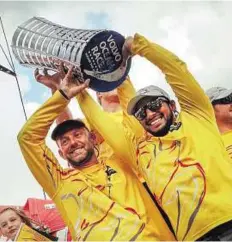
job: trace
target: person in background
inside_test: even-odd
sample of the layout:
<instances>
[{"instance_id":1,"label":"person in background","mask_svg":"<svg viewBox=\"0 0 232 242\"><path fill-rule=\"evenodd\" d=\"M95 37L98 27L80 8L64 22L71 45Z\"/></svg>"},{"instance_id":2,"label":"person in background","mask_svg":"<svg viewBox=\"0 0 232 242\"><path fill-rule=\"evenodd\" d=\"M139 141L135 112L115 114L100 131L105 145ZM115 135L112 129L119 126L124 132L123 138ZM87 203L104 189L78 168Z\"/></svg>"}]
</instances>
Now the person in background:
<instances>
[{"instance_id":1,"label":"person in background","mask_svg":"<svg viewBox=\"0 0 232 242\"><path fill-rule=\"evenodd\" d=\"M21 225L21 223L25 223L27 225L31 227L32 225L30 220L22 210L11 207L8 207L0 211L0 228L2 235L13 241Z\"/></svg>"},{"instance_id":2,"label":"person in background","mask_svg":"<svg viewBox=\"0 0 232 242\"><path fill-rule=\"evenodd\" d=\"M12 241L42 241L35 238L42 239L48 241L56 241L57 239L56 237L52 236L40 225L40 227L34 223L31 219L27 217L23 210L12 207L8 207L3 209L0 211L0 230L3 236ZM25 227L26 225L26 229L21 229Z\"/></svg>"},{"instance_id":3,"label":"person in background","mask_svg":"<svg viewBox=\"0 0 232 242\"><path fill-rule=\"evenodd\" d=\"M69 103L70 99L83 92L88 85L88 81L78 86L72 76L72 69L71 67L60 85L59 90L54 93L52 97L37 110L26 123L18 135L18 139L21 150L27 164L34 176L45 191L55 203L63 218L70 230L74 241L97 240L105 241L118 240L134 241L137 240L175 240L159 211L154 205L151 199L133 171L128 165L126 160L121 160L115 154L102 163L98 161L97 157L94 151L94 138L89 131L85 124L80 120L67 120L59 124L52 132L52 139L56 141L61 157L68 161L70 168L63 169L58 163L57 159L46 145L45 139L52 124L65 109ZM128 155L127 159L133 159Z\"/></svg>"},{"instance_id":4,"label":"person in background","mask_svg":"<svg viewBox=\"0 0 232 242\"><path fill-rule=\"evenodd\" d=\"M221 87L212 87L206 91L206 93L210 100L213 106L214 111L218 127L220 132L222 136L223 141L226 147L226 149L229 155L230 159L232 159L232 89L228 89Z\"/></svg>"}]
</instances>

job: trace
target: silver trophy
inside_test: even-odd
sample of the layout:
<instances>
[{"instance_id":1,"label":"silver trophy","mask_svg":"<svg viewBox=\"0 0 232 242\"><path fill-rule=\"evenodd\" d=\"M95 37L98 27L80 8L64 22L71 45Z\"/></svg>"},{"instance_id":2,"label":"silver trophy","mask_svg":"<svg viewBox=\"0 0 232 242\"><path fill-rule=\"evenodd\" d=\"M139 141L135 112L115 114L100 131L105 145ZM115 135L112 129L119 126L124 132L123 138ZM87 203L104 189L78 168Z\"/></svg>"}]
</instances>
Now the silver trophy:
<instances>
[{"instance_id":1,"label":"silver trophy","mask_svg":"<svg viewBox=\"0 0 232 242\"><path fill-rule=\"evenodd\" d=\"M78 71L75 70L75 66L81 69L83 81L88 78L90 79L90 87L97 91L109 91L120 85L125 79L129 71L131 63L130 58L125 68L121 68L122 58L122 48L125 38L117 32L109 30L89 30L68 28L51 22L41 17L33 17L18 27L13 35L12 44L12 49L15 56L19 63L25 66L51 69L52 70L56 71L61 60L65 65L74 64L74 74L78 75Z\"/></svg>"}]
</instances>

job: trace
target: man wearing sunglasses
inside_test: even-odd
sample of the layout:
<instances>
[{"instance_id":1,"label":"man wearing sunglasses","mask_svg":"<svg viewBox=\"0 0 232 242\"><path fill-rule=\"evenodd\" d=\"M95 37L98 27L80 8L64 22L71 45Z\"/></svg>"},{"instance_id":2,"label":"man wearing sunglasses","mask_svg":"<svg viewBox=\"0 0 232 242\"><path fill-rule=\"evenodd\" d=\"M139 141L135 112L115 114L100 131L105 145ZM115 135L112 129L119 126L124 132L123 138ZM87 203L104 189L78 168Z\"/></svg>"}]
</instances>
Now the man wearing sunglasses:
<instances>
[{"instance_id":1,"label":"man wearing sunglasses","mask_svg":"<svg viewBox=\"0 0 232 242\"><path fill-rule=\"evenodd\" d=\"M230 158L232 159L232 89L229 90L225 88L221 87L213 87L209 89L206 92L213 106L216 119L219 130L221 134L228 153Z\"/></svg>"},{"instance_id":2,"label":"man wearing sunglasses","mask_svg":"<svg viewBox=\"0 0 232 242\"><path fill-rule=\"evenodd\" d=\"M150 85L150 86L144 88L139 91L138 92L135 98L130 101L130 106L128 106L128 112L134 115L135 118L142 124L145 129L153 135L159 137L166 135L169 132L170 128L174 128L174 120L177 114L175 102L171 100L169 95L165 91L158 87ZM179 126L181 125L179 122ZM156 115L153 114L156 113Z\"/></svg>"},{"instance_id":3,"label":"man wearing sunglasses","mask_svg":"<svg viewBox=\"0 0 232 242\"><path fill-rule=\"evenodd\" d=\"M146 58L161 70L178 99L181 109L180 114L176 110L176 106L165 91L155 86L149 86L139 90L129 102L128 107L123 106L124 114L123 126L116 123L106 113L99 109L96 103L85 97L82 101L82 111L107 142L122 159L130 154L136 158L132 160L127 159L131 165L137 167L142 174L156 200L168 216L178 240L232 240L232 187L231 164L218 130L212 106L207 96L195 79L188 70L186 64L172 53L159 45L151 42L139 34L135 34L134 38L130 37L125 41L123 50L124 60L122 67L129 56L139 55ZM126 83L123 83L118 89L118 94L121 102Z\"/></svg>"}]
</instances>

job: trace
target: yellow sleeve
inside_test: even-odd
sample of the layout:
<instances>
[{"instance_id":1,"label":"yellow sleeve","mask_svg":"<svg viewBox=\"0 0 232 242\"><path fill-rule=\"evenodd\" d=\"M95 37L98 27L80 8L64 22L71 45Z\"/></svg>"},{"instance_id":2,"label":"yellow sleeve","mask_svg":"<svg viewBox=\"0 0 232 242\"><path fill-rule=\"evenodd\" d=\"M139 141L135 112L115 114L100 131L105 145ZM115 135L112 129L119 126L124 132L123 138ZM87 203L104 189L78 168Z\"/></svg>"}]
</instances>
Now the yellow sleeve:
<instances>
[{"instance_id":1,"label":"yellow sleeve","mask_svg":"<svg viewBox=\"0 0 232 242\"><path fill-rule=\"evenodd\" d=\"M120 158L127 162L131 163L131 164L135 163L136 158L133 154L130 149L130 144L126 138L124 130L123 125L114 120L108 113L103 111L101 108L85 90L81 94L77 95L77 100L79 103L81 109L87 120L91 125L104 139L107 143Z\"/></svg>"},{"instance_id":2,"label":"yellow sleeve","mask_svg":"<svg viewBox=\"0 0 232 242\"><path fill-rule=\"evenodd\" d=\"M117 88L118 96L120 101L120 105L122 109L123 113L123 125L127 134L129 139L133 139L133 136L137 137L141 137L143 135L144 131L144 130L140 123L132 116L127 114L127 107L129 102L136 94L135 88L134 87L129 77Z\"/></svg>"},{"instance_id":3,"label":"yellow sleeve","mask_svg":"<svg viewBox=\"0 0 232 242\"><path fill-rule=\"evenodd\" d=\"M157 44L149 42L146 38L138 34L135 34L134 39L132 46L132 54L138 54L144 57L157 66L165 75L167 81L172 88L178 100L182 110L183 111L195 116L202 117L210 121L215 120L215 118L212 106L208 98L200 86L188 70L186 64L175 55L171 52L162 47Z\"/></svg>"},{"instance_id":4,"label":"yellow sleeve","mask_svg":"<svg viewBox=\"0 0 232 242\"><path fill-rule=\"evenodd\" d=\"M67 105L69 101L62 96L58 90L54 95L39 108L30 118L23 127L18 135L18 142L25 160L29 168L34 176L38 182L43 188L48 195L52 198L54 196L61 181L61 174L63 170L62 168L49 148L45 145L45 139L51 126L54 121L64 109Z\"/></svg>"}]
</instances>

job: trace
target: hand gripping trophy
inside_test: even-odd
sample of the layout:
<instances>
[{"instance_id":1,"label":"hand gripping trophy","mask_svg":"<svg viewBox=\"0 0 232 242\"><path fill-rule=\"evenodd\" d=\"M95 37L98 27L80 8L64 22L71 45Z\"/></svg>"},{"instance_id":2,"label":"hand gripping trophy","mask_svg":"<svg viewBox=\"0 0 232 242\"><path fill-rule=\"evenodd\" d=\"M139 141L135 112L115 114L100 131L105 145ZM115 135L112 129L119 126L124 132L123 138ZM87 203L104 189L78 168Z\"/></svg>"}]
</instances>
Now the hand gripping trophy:
<instances>
[{"instance_id":1,"label":"hand gripping trophy","mask_svg":"<svg viewBox=\"0 0 232 242\"><path fill-rule=\"evenodd\" d=\"M122 35L114 31L108 30L96 30L74 29L65 27L51 22L43 18L37 17L33 17L18 27L13 35L12 44L12 49L15 56L19 63L25 66L42 68L46 68L52 70L57 71L58 65L61 61L68 65L70 64L81 69L83 76L83 80L89 78L90 82L89 86L96 91L103 92L109 91L114 89L124 81L129 71L131 64L131 59L128 60L125 68L121 68L121 64L123 59L122 53L122 49L125 39ZM74 69L74 74L75 76L75 67ZM78 71L76 73L78 76Z\"/></svg>"}]
</instances>

